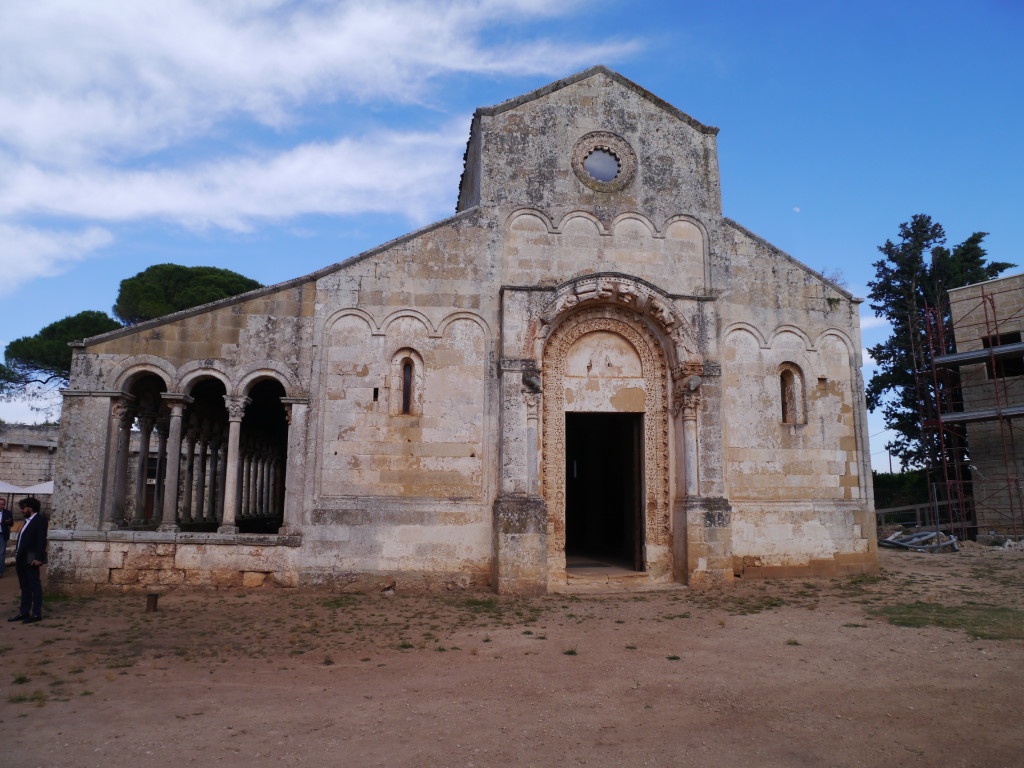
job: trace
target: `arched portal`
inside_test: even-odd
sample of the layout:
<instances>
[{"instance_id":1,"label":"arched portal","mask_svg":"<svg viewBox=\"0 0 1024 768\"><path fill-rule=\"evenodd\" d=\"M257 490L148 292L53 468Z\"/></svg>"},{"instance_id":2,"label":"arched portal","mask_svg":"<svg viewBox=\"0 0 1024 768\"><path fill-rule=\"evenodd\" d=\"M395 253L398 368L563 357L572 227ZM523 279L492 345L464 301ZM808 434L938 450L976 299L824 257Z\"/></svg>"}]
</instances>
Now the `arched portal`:
<instances>
[{"instance_id":1,"label":"arched portal","mask_svg":"<svg viewBox=\"0 0 1024 768\"><path fill-rule=\"evenodd\" d=\"M161 397L167 387L163 379L155 373L144 371L131 377L124 385L125 395L116 415L118 420L117 453L112 486L110 521L115 526L130 528L143 528L158 523L161 486L166 460L166 433L167 415Z\"/></svg>"},{"instance_id":2,"label":"arched portal","mask_svg":"<svg viewBox=\"0 0 1024 768\"><path fill-rule=\"evenodd\" d=\"M262 379L249 390L247 404L241 425L239 505L237 523L240 533L277 533L283 523L288 426L285 409L280 399L286 395L283 386L274 379Z\"/></svg>"},{"instance_id":3,"label":"arched portal","mask_svg":"<svg viewBox=\"0 0 1024 768\"><path fill-rule=\"evenodd\" d=\"M602 305L575 312L564 319L550 335L543 351L543 387L542 488L548 511L547 541L548 582L555 585L566 582L567 568L579 557L604 560L658 577L670 574L669 431L667 401L668 368L664 351L653 331L637 314L616 306Z\"/></svg>"},{"instance_id":4,"label":"arched portal","mask_svg":"<svg viewBox=\"0 0 1024 768\"><path fill-rule=\"evenodd\" d=\"M224 384L218 378L204 377L197 380L189 390L191 401L184 413L185 428L183 438L184 457L181 463L180 496L177 512L177 522L181 530L193 532L215 532L223 517L224 491L226 484L226 473L228 417L224 398L226 391Z\"/></svg>"}]
</instances>

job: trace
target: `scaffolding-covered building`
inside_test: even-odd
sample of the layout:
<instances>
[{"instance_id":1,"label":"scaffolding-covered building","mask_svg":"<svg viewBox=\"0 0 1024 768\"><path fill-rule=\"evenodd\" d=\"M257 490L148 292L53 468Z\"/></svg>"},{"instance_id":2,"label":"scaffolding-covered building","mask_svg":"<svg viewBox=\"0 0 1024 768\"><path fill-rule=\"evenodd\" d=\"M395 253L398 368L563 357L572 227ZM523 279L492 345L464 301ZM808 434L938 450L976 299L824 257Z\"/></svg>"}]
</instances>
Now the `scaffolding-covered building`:
<instances>
[{"instance_id":1,"label":"scaffolding-covered building","mask_svg":"<svg viewBox=\"0 0 1024 768\"><path fill-rule=\"evenodd\" d=\"M933 472L933 501L946 507L951 527L982 535L1021 536L1024 532L1024 496L1021 483L1024 476L1024 278L1024 273L949 290L952 340L945 325L936 314L928 324L926 355L932 361L925 374L930 380L921 390L931 392L934 402L924 420L925 431L930 433L938 452Z\"/></svg>"}]
</instances>

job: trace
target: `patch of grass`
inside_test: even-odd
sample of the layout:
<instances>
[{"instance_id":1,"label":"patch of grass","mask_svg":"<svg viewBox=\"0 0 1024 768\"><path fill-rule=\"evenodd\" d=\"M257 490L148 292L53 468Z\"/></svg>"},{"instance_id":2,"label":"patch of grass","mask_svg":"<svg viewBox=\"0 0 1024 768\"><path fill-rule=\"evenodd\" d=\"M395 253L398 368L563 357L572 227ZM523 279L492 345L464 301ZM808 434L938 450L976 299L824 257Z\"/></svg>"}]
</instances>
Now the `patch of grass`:
<instances>
[{"instance_id":1,"label":"patch of grass","mask_svg":"<svg viewBox=\"0 0 1024 768\"><path fill-rule=\"evenodd\" d=\"M570 656L574 656L578 655L577 651L575 648L571 648L564 651L563 652L564 655Z\"/></svg>"},{"instance_id":2,"label":"patch of grass","mask_svg":"<svg viewBox=\"0 0 1024 768\"><path fill-rule=\"evenodd\" d=\"M913 603L890 605L868 608L868 614L887 620L892 626L917 627L935 626L948 629L960 629L975 638L993 640L1024 639L1024 612L1010 607L986 605L970 605L952 606L918 601Z\"/></svg>"},{"instance_id":3,"label":"patch of grass","mask_svg":"<svg viewBox=\"0 0 1024 768\"><path fill-rule=\"evenodd\" d=\"M866 624L856 623L846 623L841 626L849 628L866 628L867 626Z\"/></svg>"},{"instance_id":4,"label":"patch of grass","mask_svg":"<svg viewBox=\"0 0 1024 768\"><path fill-rule=\"evenodd\" d=\"M680 660L681 657L677 655L670 655L666 657L666 659L672 661L676 661Z\"/></svg>"},{"instance_id":5,"label":"patch of grass","mask_svg":"<svg viewBox=\"0 0 1024 768\"><path fill-rule=\"evenodd\" d=\"M888 580L887 576L879 574L856 574L848 577L847 584L852 585L875 584Z\"/></svg>"},{"instance_id":6,"label":"patch of grass","mask_svg":"<svg viewBox=\"0 0 1024 768\"><path fill-rule=\"evenodd\" d=\"M13 679L13 684L25 684L30 682L30 678L23 674L20 674Z\"/></svg>"},{"instance_id":7,"label":"patch of grass","mask_svg":"<svg viewBox=\"0 0 1024 768\"><path fill-rule=\"evenodd\" d=\"M786 644L790 646L798 646L802 644L798 641L799 640L794 639L791 638L786 641Z\"/></svg>"},{"instance_id":8,"label":"patch of grass","mask_svg":"<svg viewBox=\"0 0 1024 768\"><path fill-rule=\"evenodd\" d=\"M42 706L46 700L46 695L42 690L38 690L30 694L13 694L9 696L9 701L12 703L34 703L38 706Z\"/></svg>"},{"instance_id":9,"label":"patch of grass","mask_svg":"<svg viewBox=\"0 0 1024 768\"><path fill-rule=\"evenodd\" d=\"M498 598L466 598L462 603L462 607L475 613L479 613L492 612L490 613L500 612L500 604Z\"/></svg>"},{"instance_id":10,"label":"patch of grass","mask_svg":"<svg viewBox=\"0 0 1024 768\"><path fill-rule=\"evenodd\" d=\"M322 602L322 605L327 608L337 609L351 607L358 602L361 597L360 593L344 593L332 597Z\"/></svg>"}]
</instances>

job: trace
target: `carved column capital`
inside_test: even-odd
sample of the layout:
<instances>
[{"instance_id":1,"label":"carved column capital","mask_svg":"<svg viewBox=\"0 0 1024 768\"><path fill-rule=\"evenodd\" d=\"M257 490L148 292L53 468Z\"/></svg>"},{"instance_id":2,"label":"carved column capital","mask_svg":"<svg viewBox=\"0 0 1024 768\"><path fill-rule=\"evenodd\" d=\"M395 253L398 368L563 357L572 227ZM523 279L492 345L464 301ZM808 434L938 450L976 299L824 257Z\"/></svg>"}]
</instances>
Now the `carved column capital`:
<instances>
[{"instance_id":1,"label":"carved column capital","mask_svg":"<svg viewBox=\"0 0 1024 768\"><path fill-rule=\"evenodd\" d=\"M235 396L223 395L228 414L229 421L239 422L243 419L246 406L251 402L250 398L243 396Z\"/></svg>"},{"instance_id":2,"label":"carved column capital","mask_svg":"<svg viewBox=\"0 0 1024 768\"><path fill-rule=\"evenodd\" d=\"M537 393L528 392L524 390L524 400L527 410L527 419L536 419L540 408L541 396Z\"/></svg>"},{"instance_id":3,"label":"carved column capital","mask_svg":"<svg viewBox=\"0 0 1024 768\"><path fill-rule=\"evenodd\" d=\"M677 381L672 401L673 413L677 415L681 414L684 420L695 419L701 403L701 393L700 389L702 381L698 375L691 375L681 381Z\"/></svg>"},{"instance_id":4,"label":"carved column capital","mask_svg":"<svg viewBox=\"0 0 1024 768\"><path fill-rule=\"evenodd\" d=\"M178 393L166 393L161 393L161 400L170 408L172 416L180 417L183 413L185 407L193 402L192 398L184 394Z\"/></svg>"},{"instance_id":5,"label":"carved column capital","mask_svg":"<svg viewBox=\"0 0 1024 768\"><path fill-rule=\"evenodd\" d=\"M134 420L135 411L134 404L135 398L131 396L124 396L112 399L111 404L111 416L114 421L121 420L130 415Z\"/></svg>"}]
</instances>

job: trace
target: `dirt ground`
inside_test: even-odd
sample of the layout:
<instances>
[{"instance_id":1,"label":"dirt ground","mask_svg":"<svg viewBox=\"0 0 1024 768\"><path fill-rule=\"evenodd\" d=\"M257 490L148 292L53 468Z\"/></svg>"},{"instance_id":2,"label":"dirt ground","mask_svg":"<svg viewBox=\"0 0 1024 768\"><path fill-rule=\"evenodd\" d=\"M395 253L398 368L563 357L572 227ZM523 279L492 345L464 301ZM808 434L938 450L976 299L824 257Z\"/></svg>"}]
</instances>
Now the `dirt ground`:
<instances>
[{"instance_id":1,"label":"dirt ground","mask_svg":"<svg viewBox=\"0 0 1024 768\"><path fill-rule=\"evenodd\" d=\"M266 591L163 595L157 613L145 613L145 595L47 601L43 623L0 623L0 764L7 768L137 768L200 765L258 768L265 766L748 766L755 768L810 766L1023 766L1024 747L1024 551L971 546L959 554L935 555L882 551L883 576L742 583L712 592L676 588L651 592L510 599L483 593L337 595ZM0 600L17 612L13 569L0 578ZM886 614L926 627L894 626Z\"/></svg>"}]
</instances>

